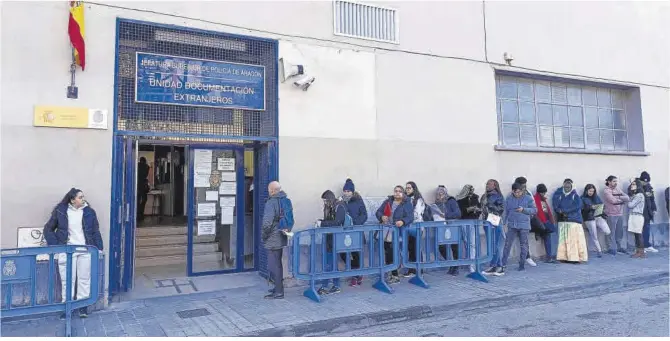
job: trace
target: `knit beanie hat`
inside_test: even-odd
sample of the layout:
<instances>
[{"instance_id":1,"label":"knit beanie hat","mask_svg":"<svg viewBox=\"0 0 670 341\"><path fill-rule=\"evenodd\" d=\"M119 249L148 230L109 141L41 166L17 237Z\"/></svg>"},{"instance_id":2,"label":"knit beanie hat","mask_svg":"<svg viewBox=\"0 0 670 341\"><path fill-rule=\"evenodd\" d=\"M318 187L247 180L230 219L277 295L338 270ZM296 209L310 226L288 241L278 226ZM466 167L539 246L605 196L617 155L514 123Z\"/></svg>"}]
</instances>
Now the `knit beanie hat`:
<instances>
[{"instance_id":1,"label":"knit beanie hat","mask_svg":"<svg viewBox=\"0 0 670 341\"><path fill-rule=\"evenodd\" d=\"M351 179L347 179L343 187L343 191L349 191L354 192L355 190L355 186L352 180Z\"/></svg>"},{"instance_id":2,"label":"knit beanie hat","mask_svg":"<svg viewBox=\"0 0 670 341\"><path fill-rule=\"evenodd\" d=\"M648 172L644 171L643 171L640 176L639 179L645 182L650 182L650 176Z\"/></svg>"}]
</instances>

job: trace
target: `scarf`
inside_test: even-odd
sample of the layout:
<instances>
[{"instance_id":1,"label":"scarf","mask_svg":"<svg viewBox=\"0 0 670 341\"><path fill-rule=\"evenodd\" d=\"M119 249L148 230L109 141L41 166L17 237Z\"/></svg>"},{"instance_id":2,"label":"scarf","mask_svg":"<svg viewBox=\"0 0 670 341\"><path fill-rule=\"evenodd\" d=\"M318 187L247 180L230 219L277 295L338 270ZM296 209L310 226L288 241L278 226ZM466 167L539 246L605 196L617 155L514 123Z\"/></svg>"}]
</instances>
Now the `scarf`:
<instances>
[{"instance_id":1,"label":"scarf","mask_svg":"<svg viewBox=\"0 0 670 341\"><path fill-rule=\"evenodd\" d=\"M459 201L468 197L474 192L474 188L473 186L468 184L469 185L465 185L456 197L456 201L457 199Z\"/></svg>"}]
</instances>

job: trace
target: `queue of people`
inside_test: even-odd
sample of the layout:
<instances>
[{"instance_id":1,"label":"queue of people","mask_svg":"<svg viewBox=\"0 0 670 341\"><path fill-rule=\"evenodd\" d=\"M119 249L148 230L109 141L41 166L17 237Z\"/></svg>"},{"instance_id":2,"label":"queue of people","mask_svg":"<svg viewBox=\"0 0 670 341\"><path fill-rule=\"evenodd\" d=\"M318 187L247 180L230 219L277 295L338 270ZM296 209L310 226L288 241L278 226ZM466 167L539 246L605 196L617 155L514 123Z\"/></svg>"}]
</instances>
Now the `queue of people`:
<instances>
[{"instance_id":1,"label":"queue of people","mask_svg":"<svg viewBox=\"0 0 670 341\"><path fill-rule=\"evenodd\" d=\"M519 271L525 270L525 265L538 266L530 255L528 238L532 232L545 248L544 261L548 263L583 263L588 261L587 233L598 257L602 257L604 252L611 254L629 254L622 244L625 233L623 228L624 206L628 208L628 231L635 235L635 251L630 257L645 258L645 252L658 252L649 242L649 228L656 212L656 204L649 174L644 172L632 180L626 192L619 189L617 176L608 176L601 198L595 185L587 184L579 195L572 179L567 179L550 196L547 185L538 184L534 195L527 190L527 179L523 177L516 178L509 193L504 193L496 179L489 179L486 184L486 192L480 198L472 185L465 185L456 196L450 196L444 184L437 187L434 202L428 203L414 181L408 181L404 186L398 185L393 188L393 193L384 200L375 213L376 220L385 226L383 233L383 246L387 264L391 264L393 256L392 229L405 227L415 222L460 219L480 219L492 222L492 257L485 274L496 276L504 276L513 244L519 239L520 251ZM317 227L361 225L366 222L368 214L362 199L351 179L346 179L340 199L330 190L325 191L320 198L324 201L323 218L317 221ZM318 293L322 295L337 293L341 291L339 278L321 283ZM459 244L453 244L449 246L441 245L438 252L446 260L450 251L452 259L461 259ZM407 242L409 262L416 261L415 243L417 236L409 233ZM274 229L273 224L277 211L266 207L263 229ZM400 272L396 269L387 274L388 284L400 283ZM353 252L351 262L352 270L360 267L362 255ZM327 271L337 266L339 261L330 257L327 261ZM349 279L349 286L362 285L362 277ZM598 231L607 236L605 248L599 242ZM452 275L458 275L459 267L451 267L447 272ZM409 268L404 277L416 276L415 270ZM466 257L474 258L475 245L469 245L471 253ZM328 251L332 250L332 238L326 240ZM670 210L669 194L666 188L666 204ZM267 298L282 298L276 296L273 290ZM276 284L282 277L272 276ZM468 240L473 244L475 239L472 235ZM469 271L475 271L471 265Z\"/></svg>"}]
</instances>

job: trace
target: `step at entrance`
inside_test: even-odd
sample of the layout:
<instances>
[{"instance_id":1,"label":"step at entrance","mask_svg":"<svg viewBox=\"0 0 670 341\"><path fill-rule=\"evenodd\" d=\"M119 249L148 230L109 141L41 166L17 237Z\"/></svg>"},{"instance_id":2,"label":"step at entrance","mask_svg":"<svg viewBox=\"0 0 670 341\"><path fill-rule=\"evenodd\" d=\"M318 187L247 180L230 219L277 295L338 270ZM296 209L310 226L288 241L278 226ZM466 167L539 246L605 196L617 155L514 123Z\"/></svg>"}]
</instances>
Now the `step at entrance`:
<instances>
[{"instance_id":1,"label":"step at entrance","mask_svg":"<svg viewBox=\"0 0 670 341\"><path fill-rule=\"evenodd\" d=\"M187 262L187 251L188 239L186 226L156 226L152 227L141 227L137 229L136 247L135 256L136 254L135 267L142 267L172 265L185 265ZM215 236L194 236L193 257L193 262L216 262L221 261L223 257L218 244L215 240Z\"/></svg>"}]
</instances>

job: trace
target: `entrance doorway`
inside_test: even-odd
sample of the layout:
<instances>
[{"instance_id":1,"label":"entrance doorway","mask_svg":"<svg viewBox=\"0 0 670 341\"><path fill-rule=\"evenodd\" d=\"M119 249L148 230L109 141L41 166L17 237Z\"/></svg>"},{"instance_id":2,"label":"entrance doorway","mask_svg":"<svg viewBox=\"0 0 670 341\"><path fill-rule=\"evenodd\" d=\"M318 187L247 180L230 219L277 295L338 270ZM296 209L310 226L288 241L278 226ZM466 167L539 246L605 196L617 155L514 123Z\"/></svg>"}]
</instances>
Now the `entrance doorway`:
<instances>
[{"instance_id":1,"label":"entrance doorway","mask_svg":"<svg viewBox=\"0 0 670 341\"><path fill-rule=\"evenodd\" d=\"M119 274L118 290L127 291L137 287L152 288L165 279L224 273L254 271L257 267L256 239L257 206L254 195L255 149L241 144L199 144L186 141L181 143L145 140L127 136L117 138L119 150L115 170L120 175L115 191L119 211L118 228L119 234L111 238L114 245L120 248L116 269L109 269Z\"/></svg>"}]
</instances>

